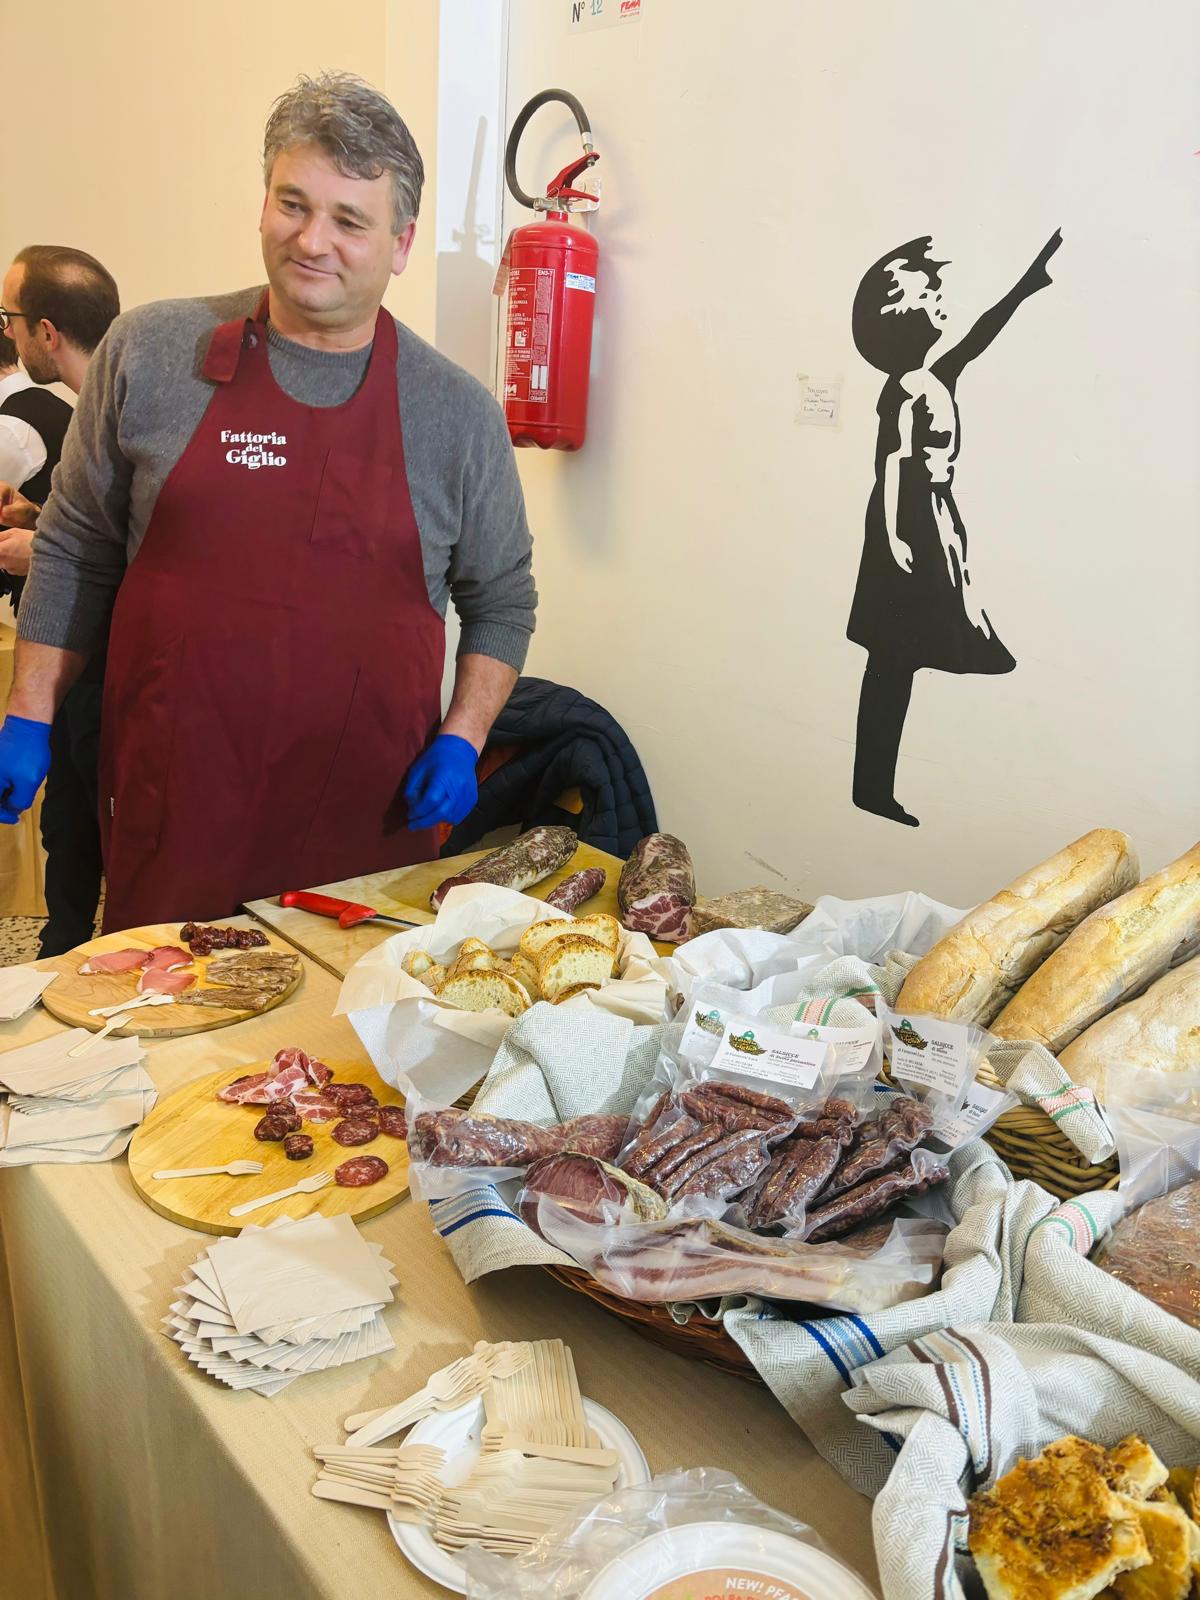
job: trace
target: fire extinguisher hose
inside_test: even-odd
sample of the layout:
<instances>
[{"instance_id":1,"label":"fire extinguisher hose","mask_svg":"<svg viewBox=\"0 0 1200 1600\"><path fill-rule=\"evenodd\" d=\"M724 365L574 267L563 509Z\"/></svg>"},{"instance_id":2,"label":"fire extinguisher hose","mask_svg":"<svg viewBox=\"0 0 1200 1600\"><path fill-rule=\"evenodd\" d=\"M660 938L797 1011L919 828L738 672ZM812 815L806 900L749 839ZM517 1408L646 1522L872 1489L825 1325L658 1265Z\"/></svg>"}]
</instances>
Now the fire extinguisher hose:
<instances>
[{"instance_id":1,"label":"fire extinguisher hose","mask_svg":"<svg viewBox=\"0 0 1200 1600\"><path fill-rule=\"evenodd\" d=\"M539 200L525 193L518 181L516 171L516 157L520 140L530 119L538 109L549 103L558 102L567 106L574 116L586 150L591 151L591 130L589 121L580 101L568 91L557 89L547 89L534 96L522 109L513 124L505 149L505 175L508 188L519 204L530 209L539 209Z\"/></svg>"}]
</instances>

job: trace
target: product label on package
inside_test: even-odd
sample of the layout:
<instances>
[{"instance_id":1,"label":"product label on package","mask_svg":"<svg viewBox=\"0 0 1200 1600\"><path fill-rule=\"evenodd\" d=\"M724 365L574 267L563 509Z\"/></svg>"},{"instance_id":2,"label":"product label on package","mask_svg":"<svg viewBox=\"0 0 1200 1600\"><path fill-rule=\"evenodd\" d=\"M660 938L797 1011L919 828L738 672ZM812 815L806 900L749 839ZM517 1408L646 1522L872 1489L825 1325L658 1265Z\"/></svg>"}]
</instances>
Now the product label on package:
<instances>
[{"instance_id":1,"label":"product label on package","mask_svg":"<svg viewBox=\"0 0 1200 1600\"><path fill-rule=\"evenodd\" d=\"M992 1088L976 1081L968 1086L966 1099L959 1111L944 1113L936 1121L930 1135L951 1149L955 1150L990 1127L1000 1113L1005 1102L1015 1098L1003 1089Z\"/></svg>"},{"instance_id":2,"label":"product label on package","mask_svg":"<svg viewBox=\"0 0 1200 1600\"><path fill-rule=\"evenodd\" d=\"M811 1088L816 1082L829 1051L829 1046L824 1043L752 1025L741 1019L728 1027L711 1063L713 1069L800 1088Z\"/></svg>"},{"instance_id":3,"label":"product label on package","mask_svg":"<svg viewBox=\"0 0 1200 1600\"><path fill-rule=\"evenodd\" d=\"M692 1058L698 1053L706 1060L710 1057L725 1033L728 1019L726 1013L716 1006L693 1005L680 1042L679 1053L686 1058Z\"/></svg>"},{"instance_id":4,"label":"product label on package","mask_svg":"<svg viewBox=\"0 0 1200 1600\"><path fill-rule=\"evenodd\" d=\"M780 1575L740 1568L710 1569L676 1577L646 1593L645 1600L749 1600L814 1600L809 1590Z\"/></svg>"},{"instance_id":5,"label":"product label on package","mask_svg":"<svg viewBox=\"0 0 1200 1600\"><path fill-rule=\"evenodd\" d=\"M881 1006L880 1013L887 1031L892 1074L903 1083L921 1086L955 1098L971 1073L968 1025L922 1016L911 1019Z\"/></svg>"},{"instance_id":6,"label":"product label on package","mask_svg":"<svg viewBox=\"0 0 1200 1600\"><path fill-rule=\"evenodd\" d=\"M858 1073L869 1065L882 1034L882 1025L875 1020L869 1027L847 1028L816 1024L797 1023L797 1032L799 1037L824 1043L834 1048L833 1072L839 1077Z\"/></svg>"}]
</instances>

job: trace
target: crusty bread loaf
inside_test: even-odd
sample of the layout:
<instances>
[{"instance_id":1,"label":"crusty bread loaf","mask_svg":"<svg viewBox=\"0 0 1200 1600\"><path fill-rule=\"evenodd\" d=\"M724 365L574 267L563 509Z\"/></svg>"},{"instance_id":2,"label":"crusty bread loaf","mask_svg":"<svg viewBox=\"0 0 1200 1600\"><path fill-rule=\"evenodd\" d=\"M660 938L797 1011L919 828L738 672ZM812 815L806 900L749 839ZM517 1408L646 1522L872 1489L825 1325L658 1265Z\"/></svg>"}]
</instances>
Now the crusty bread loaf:
<instances>
[{"instance_id":1,"label":"crusty bread loaf","mask_svg":"<svg viewBox=\"0 0 1200 1600\"><path fill-rule=\"evenodd\" d=\"M1041 963L1087 915L1138 882L1138 864L1127 834L1111 829L1094 829L1025 873L991 899L978 906L950 930L911 971L898 997L897 1010L909 1013L923 1013L986 1025L998 1014Z\"/></svg>"},{"instance_id":2,"label":"crusty bread loaf","mask_svg":"<svg viewBox=\"0 0 1200 1600\"><path fill-rule=\"evenodd\" d=\"M1149 1072L1167 1073L1200 1069L1200 956L1196 956L1159 978L1145 993L1092 1024L1061 1052L1059 1061L1074 1082L1092 1088L1103 1101L1106 1095L1108 1067L1137 1067Z\"/></svg>"},{"instance_id":3,"label":"crusty bread loaf","mask_svg":"<svg viewBox=\"0 0 1200 1600\"><path fill-rule=\"evenodd\" d=\"M1033 975L992 1024L992 1031L1004 1039L1035 1039L1057 1054L1096 1020L1127 999L1139 994L1150 982L1200 949L1200 847L1199 843L1186 854L1085 919Z\"/></svg>"}]
</instances>

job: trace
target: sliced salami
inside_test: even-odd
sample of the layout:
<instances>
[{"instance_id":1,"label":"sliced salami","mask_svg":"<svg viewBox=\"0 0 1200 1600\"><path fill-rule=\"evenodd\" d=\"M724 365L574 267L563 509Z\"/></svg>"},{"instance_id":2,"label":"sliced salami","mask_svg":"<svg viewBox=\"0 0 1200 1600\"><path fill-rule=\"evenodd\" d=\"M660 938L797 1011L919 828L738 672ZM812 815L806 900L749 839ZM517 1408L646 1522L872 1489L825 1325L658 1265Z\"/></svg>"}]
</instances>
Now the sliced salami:
<instances>
[{"instance_id":1,"label":"sliced salami","mask_svg":"<svg viewBox=\"0 0 1200 1600\"><path fill-rule=\"evenodd\" d=\"M403 1109L397 1106L387 1105L379 1107L378 1120L381 1132L403 1140L407 1138L407 1126L406 1117Z\"/></svg>"},{"instance_id":2,"label":"sliced salami","mask_svg":"<svg viewBox=\"0 0 1200 1600\"><path fill-rule=\"evenodd\" d=\"M372 1120L361 1118L340 1121L331 1131L331 1136L334 1141L344 1146L358 1146L374 1140L379 1135L379 1126Z\"/></svg>"},{"instance_id":3,"label":"sliced salami","mask_svg":"<svg viewBox=\"0 0 1200 1600\"><path fill-rule=\"evenodd\" d=\"M290 1160L301 1160L310 1158L314 1150L314 1142L311 1135L293 1132L287 1135L283 1141L285 1157Z\"/></svg>"},{"instance_id":4,"label":"sliced salami","mask_svg":"<svg viewBox=\"0 0 1200 1600\"><path fill-rule=\"evenodd\" d=\"M377 1156L361 1156L342 1163L335 1170L334 1178L338 1185L349 1187L362 1187L371 1185L385 1177L389 1170L387 1162Z\"/></svg>"},{"instance_id":5,"label":"sliced salami","mask_svg":"<svg viewBox=\"0 0 1200 1600\"><path fill-rule=\"evenodd\" d=\"M289 1130L275 1117L268 1113L259 1120L254 1129L254 1136L256 1140L264 1142L279 1142L284 1139Z\"/></svg>"},{"instance_id":6,"label":"sliced salami","mask_svg":"<svg viewBox=\"0 0 1200 1600\"><path fill-rule=\"evenodd\" d=\"M348 1109L352 1106L377 1104L376 1096L369 1086L363 1083L327 1083L323 1091L326 1097L338 1105Z\"/></svg>"}]
</instances>

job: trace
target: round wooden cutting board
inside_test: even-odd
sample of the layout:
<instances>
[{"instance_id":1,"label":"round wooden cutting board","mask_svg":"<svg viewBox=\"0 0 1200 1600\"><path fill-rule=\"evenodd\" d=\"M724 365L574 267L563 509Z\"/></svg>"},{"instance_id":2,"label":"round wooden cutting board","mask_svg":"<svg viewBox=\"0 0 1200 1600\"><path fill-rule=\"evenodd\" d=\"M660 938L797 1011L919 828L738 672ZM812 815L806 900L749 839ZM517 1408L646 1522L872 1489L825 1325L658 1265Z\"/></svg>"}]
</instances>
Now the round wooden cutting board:
<instances>
[{"instance_id":1,"label":"round wooden cutting board","mask_svg":"<svg viewBox=\"0 0 1200 1600\"><path fill-rule=\"evenodd\" d=\"M234 1235L250 1224L263 1226L282 1216L299 1219L315 1213L330 1216L344 1212L359 1222L380 1213L407 1194L408 1151L404 1141L382 1133L365 1146L345 1147L331 1139L334 1122L317 1125L305 1121L303 1131L313 1136L314 1154L306 1160L288 1160L281 1143L256 1141L252 1131L267 1107L230 1104L216 1099L217 1091L240 1076L265 1070L267 1062L206 1075L159 1102L135 1133L128 1152L129 1169L136 1190L152 1209L175 1223L209 1233ZM231 1206L280 1190L310 1176L332 1171L344 1161L362 1155L377 1155L389 1164L388 1176L365 1188L342 1187L333 1182L310 1194L299 1194L236 1219L228 1214ZM362 1061L327 1060L336 1081L368 1083L381 1104L404 1106L403 1098ZM238 1160L261 1160L264 1170L258 1175L238 1177L215 1175L189 1179L154 1180L153 1171L229 1164Z\"/></svg>"},{"instance_id":2,"label":"round wooden cutting board","mask_svg":"<svg viewBox=\"0 0 1200 1600\"><path fill-rule=\"evenodd\" d=\"M180 923L169 923L101 936L56 959L59 976L44 992L41 1001L49 1013L66 1024L100 1031L107 1019L91 1016L89 1011L136 997L140 970L117 973L80 974L78 969L91 955L121 950L173 945L186 949L179 939ZM187 1006L187 991L172 1004L140 1007L131 1013L128 1024L114 1031L117 1035L135 1034L152 1039L169 1038L226 1026L266 1012L288 1000L303 980L302 967L293 984L258 1013L242 1009ZM221 951L210 957L197 957L193 965L200 975L196 987L214 988L204 980L209 963L239 952ZM258 952L269 950L297 956L296 948L268 931L268 945L255 947Z\"/></svg>"}]
</instances>

